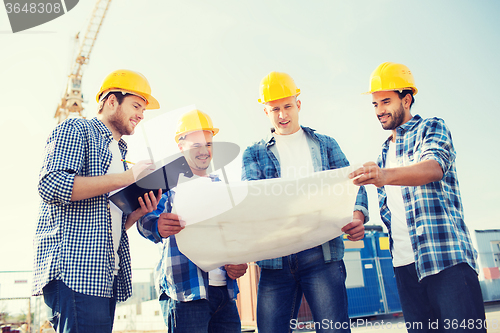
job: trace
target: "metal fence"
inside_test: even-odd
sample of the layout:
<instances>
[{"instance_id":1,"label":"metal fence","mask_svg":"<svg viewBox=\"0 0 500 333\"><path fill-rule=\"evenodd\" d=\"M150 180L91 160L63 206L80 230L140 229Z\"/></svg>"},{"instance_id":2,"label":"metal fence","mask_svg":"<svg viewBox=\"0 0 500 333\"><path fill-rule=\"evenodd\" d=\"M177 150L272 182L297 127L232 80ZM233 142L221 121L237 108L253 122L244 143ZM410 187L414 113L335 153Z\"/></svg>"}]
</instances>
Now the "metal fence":
<instances>
[{"instance_id":1,"label":"metal fence","mask_svg":"<svg viewBox=\"0 0 500 333\"><path fill-rule=\"evenodd\" d=\"M48 309L44 302L42 296L31 296L32 276L32 271L0 271L0 328L7 332L10 326L10 332L31 333L48 333L53 331L47 321L47 313ZM135 327L148 327L152 328L143 331L164 332L163 320L158 309L154 308L158 303L156 291L153 286L153 269L133 269L133 296L125 302L117 304L114 328L114 332L126 332Z\"/></svg>"}]
</instances>

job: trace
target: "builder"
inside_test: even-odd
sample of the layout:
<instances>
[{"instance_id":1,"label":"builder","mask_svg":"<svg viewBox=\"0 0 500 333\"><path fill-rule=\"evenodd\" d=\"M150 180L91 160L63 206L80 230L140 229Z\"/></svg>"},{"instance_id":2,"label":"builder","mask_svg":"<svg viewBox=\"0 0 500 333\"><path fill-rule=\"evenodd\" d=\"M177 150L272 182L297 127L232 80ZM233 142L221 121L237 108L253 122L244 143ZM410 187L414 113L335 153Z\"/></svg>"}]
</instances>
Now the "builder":
<instances>
[{"instance_id":1,"label":"builder","mask_svg":"<svg viewBox=\"0 0 500 333\"><path fill-rule=\"evenodd\" d=\"M178 215L171 213L175 192L175 188L162 195L156 210L143 216L138 223L139 232L146 238L156 243L160 243L162 255L156 274L159 283L160 295L159 299L162 309L165 323L169 333L199 333L218 332L241 333L241 324L235 300L238 292L238 288L236 280L246 272L247 264L235 265L226 265L208 272L203 271L179 251L175 237L183 228ZM175 139L193 173L195 178L204 177L213 181L219 181L218 176L207 173L212 157L212 137L218 133L219 129L213 127L212 121L208 115L198 110L192 110L182 116L178 123Z\"/></svg>"},{"instance_id":2,"label":"builder","mask_svg":"<svg viewBox=\"0 0 500 333\"><path fill-rule=\"evenodd\" d=\"M423 119L418 115L412 116L410 111L417 90L412 73L405 65L387 62L379 65L371 75L370 91L375 112L383 128L392 132L382 147L382 152L377 163L369 162L350 175L356 185L374 184L378 189L380 215L388 229L390 237L390 245L397 284L405 322L422 323L422 330L409 329L409 331L456 332L474 330L486 332L484 325L485 316L482 296L478 280L476 259L477 253L473 247L463 216L463 212L455 164L456 155L449 130L442 119L436 118Z\"/></svg>"},{"instance_id":3,"label":"builder","mask_svg":"<svg viewBox=\"0 0 500 333\"><path fill-rule=\"evenodd\" d=\"M42 199L34 242L35 254L33 295L42 295L51 312L50 319L55 329L61 332L112 332L116 301L125 301L131 294L131 271L128 239L125 230L144 214L156 208L157 199L152 192L139 199L141 207L127 216L108 200L108 193L133 183L141 172L152 167L152 161L142 161L128 171L125 161L127 148L122 136L132 134L136 125L142 120L144 109L159 109L159 104L151 95L151 89L147 80L142 74L127 70L116 70L106 77L98 94L99 109L97 117L92 119L69 119L58 125L49 137L45 149L45 156L39 179L38 190Z\"/></svg>"},{"instance_id":4,"label":"builder","mask_svg":"<svg viewBox=\"0 0 500 333\"><path fill-rule=\"evenodd\" d=\"M292 323L297 317L303 293L308 303L315 322L329 322L328 327L320 327L316 332L350 331L347 303L347 294L345 284L346 272L343 260L344 248L342 237L338 237L320 246L283 257L258 262L261 272L258 291L257 312L258 333L273 333L290 332ZM278 178L291 178L305 176L314 172L345 167L350 165L334 138L315 133L311 128L299 126L299 112L301 108L301 101L297 99L300 91L287 73L272 72L261 80L259 102L264 104L264 112L271 122L272 128L269 137L247 148L243 155L242 180L251 180ZM353 214L353 220L342 229L352 241L364 238L364 222L368 221L367 198L364 188L359 191Z\"/></svg>"}]
</instances>

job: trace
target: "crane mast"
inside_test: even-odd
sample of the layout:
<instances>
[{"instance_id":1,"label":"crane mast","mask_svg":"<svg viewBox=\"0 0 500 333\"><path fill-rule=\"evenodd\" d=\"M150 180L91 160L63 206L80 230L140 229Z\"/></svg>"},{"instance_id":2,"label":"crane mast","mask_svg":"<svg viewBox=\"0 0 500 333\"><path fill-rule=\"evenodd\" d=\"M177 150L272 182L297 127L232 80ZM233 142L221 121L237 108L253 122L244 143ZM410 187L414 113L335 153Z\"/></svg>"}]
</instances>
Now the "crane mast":
<instances>
[{"instance_id":1,"label":"crane mast","mask_svg":"<svg viewBox=\"0 0 500 333\"><path fill-rule=\"evenodd\" d=\"M58 118L58 124L67 119L70 115L84 117L82 114L83 109L83 95L81 89L82 76L86 65L88 64L90 56L111 0L97 0L83 38L79 45L76 58L72 66L68 79L66 87L60 102L56 110L54 118ZM78 33L75 38L78 42L80 33Z\"/></svg>"}]
</instances>

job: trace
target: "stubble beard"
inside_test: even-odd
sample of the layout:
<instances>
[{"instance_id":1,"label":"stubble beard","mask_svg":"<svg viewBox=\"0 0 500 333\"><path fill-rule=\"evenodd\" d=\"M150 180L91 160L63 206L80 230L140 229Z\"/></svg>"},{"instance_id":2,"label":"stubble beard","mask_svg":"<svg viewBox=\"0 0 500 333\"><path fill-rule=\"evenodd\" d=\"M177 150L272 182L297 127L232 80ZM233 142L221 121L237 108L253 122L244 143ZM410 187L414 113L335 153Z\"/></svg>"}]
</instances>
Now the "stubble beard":
<instances>
[{"instance_id":1,"label":"stubble beard","mask_svg":"<svg viewBox=\"0 0 500 333\"><path fill-rule=\"evenodd\" d=\"M210 160L208 159L206 164L205 166L204 162L201 162L198 164L195 157L195 164L197 169L200 170L207 170L209 168L210 164Z\"/></svg>"},{"instance_id":2,"label":"stubble beard","mask_svg":"<svg viewBox=\"0 0 500 333\"><path fill-rule=\"evenodd\" d=\"M124 120L124 113L120 104L117 108L116 112L110 117L109 122L116 130L120 135L129 135L133 134L134 130L134 129L130 130L127 126L127 124Z\"/></svg>"},{"instance_id":3,"label":"stubble beard","mask_svg":"<svg viewBox=\"0 0 500 333\"><path fill-rule=\"evenodd\" d=\"M393 130L400 126L403 123L404 119L404 109L402 105L403 104L401 104L398 110L395 111L391 116L392 121L389 122L385 124L382 124L383 129L386 130Z\"/></svg>"}]
</instances>

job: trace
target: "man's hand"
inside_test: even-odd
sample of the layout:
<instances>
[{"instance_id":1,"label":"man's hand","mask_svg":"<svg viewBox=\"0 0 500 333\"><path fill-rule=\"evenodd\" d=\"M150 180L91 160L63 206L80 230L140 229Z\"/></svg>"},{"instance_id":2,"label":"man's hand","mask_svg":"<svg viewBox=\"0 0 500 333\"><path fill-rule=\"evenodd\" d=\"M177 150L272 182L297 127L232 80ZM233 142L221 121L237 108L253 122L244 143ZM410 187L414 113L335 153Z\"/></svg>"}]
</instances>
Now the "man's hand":
<instances>
[{"instance_id":1,"label":"man's hand","mask_svg":"<svg viewBox=\"0 0 500 333\"><path fill-rule=\"evenodd\" d=\"M428 184L432 182L440 181L443 177L443 170L440 165L436 160L430 159L407 166L392 168L387 168L381 169L373 162L365 163L363 167L356 170L349 175L349 178L353 179L353 185L363 185L372 184L377 187L381 187L386 185L405 186L420 186Z\"/></svg>"},{"instance_id":2,"label":"man's hand","mask_svg":"<svg viewBox=\"0 0 500 333\"><path fill-rule=\"evenodd\" d=\"M352 241L356 241L360 240L364 238L364 214L360 211L354 211L353 214L353 221L344 226L341 230L343 232L347 234L347 238Z\"/></svg>"},{"instance_id":3,"label":"man's hand","mask_svg":"<svg viewBox=\"0 0 500 333\"><path fill-rule=\"evenodd\" d=\"M151 160L143 160L138 162L135 165L127 171L131 173L133 177L133 181L131 183L135 182L139 179L144 177L149 174L153 171L155 170L155 165L153 161Z\"/></svg>"},{"instance_id":4,"label":"man's hand","mask_svg":"<svg viewBox=\"0 0 500 333\"><path fill-rule=\"evenodd\" d=\"M363 185L372 184L377 187L381 187L387 184L387 178L384 169L381 169L376 163L372 162L367 162L360 168L352 172L349 176L350 179L353 179L353 184L359 186Z\"/></svg>"},{"instance_id":5,"label":"man's hand","mask_svg":"<svg viewBox=\"0 0 500 333\"><path fill-rule=\"evenodd\" d=\"M160 235L164 238L174 235L180 232L185 226L185 221L179 219L178 215L171 213L161 213L158 219L158 230Z\"/></svg>"},{"instance_id":6,"label":"man's hand","mask_svg":"<svg viewBox=\"0 0 500 333\"><path fill-rule=\"evenodd\" d=\"M152 212L157 209L157 205L161 198L162 194L162 190L161 187L158 191L157 195L155 198L153 190L148 193L144 194L144 199L141 197L137 198L140 204L140 208L139 208L133 213L137 212L141 217L146 214Z\"/></svg>"},{"instance_id":7,"label":"man's hand","mask_svg":"<svg viewBox=\"0 0 500 333\"><path fill-rule=\"evenodd\" d=\"M144 199L141 197L137 198L140 204L140 207L127 216L125 227L127 231L139 218L148 213L152 212L157 209L157 205L161 198L162 194L162 190L160 188L156 197L155 196L153 191L144 194Z\"/></svg>"},{"instance_id":8,"label":"man's hand","mask_svg":"<svg viewBox=\"0 0 500 333\"><path fill-rule=\"evenodd\" d=\"M245 262L245 264L234 265L230 265L230 264L225 265L225 269L229 277L234 280L244 275L245 274L248 267L248 266Z\"/></svg>"}]
</instances>

